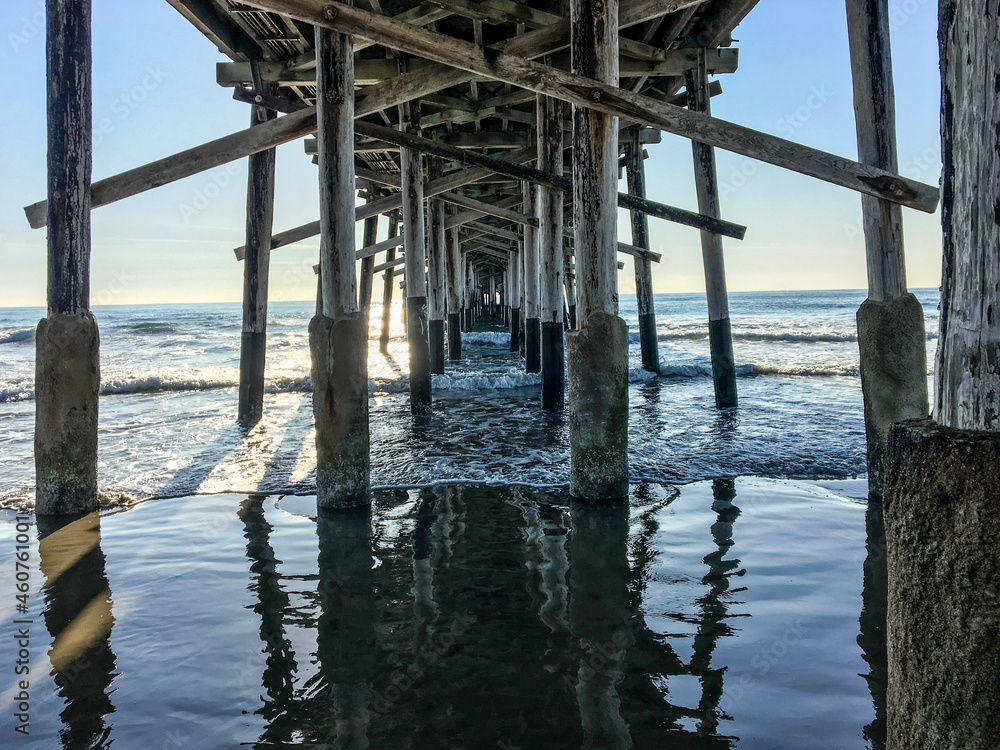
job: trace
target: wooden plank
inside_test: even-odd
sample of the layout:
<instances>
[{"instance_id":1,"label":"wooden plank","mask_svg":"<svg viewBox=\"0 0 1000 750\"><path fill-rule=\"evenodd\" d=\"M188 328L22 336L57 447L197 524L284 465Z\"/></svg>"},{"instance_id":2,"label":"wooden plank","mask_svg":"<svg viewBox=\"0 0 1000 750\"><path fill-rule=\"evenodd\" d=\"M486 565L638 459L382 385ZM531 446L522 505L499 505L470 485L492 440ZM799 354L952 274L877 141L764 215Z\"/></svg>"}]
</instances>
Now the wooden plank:
<instances>
[{"instance_id":1,"label":"wooden plank","mask_svg":"<svg viewBox=\"0 0 1000 750\"><path fill-rule=\"evenodd\" d=\"M252 0L250 4L346 32L377 39L384 45L466 70L473 74L506 82L567 101L582 107L647 125L861 192L927 212L934 212L938 203L938 189L894 174L700 113L687 110L601 82L558 70L517 55L488 53L480 47L439 33L411 27L331 0L321 13L314 0Z\"/></svg>"}]
</instances>

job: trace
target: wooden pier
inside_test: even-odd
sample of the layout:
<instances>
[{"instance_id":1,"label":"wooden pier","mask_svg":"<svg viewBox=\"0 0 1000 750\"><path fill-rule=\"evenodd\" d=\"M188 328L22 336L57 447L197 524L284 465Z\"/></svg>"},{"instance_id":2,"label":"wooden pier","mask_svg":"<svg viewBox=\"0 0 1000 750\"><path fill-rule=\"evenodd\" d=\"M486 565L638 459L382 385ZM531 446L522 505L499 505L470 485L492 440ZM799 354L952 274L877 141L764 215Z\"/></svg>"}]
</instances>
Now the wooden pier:
<instances>
[{"instance_id":1,"label":"wooden pier","mask_svg":"<svg viewBox=\"0 0 1000 750\"><path fill-rule=\"evenodd\" d=\"M218 64L217 81L250 107L248 129L91 183L91 0L47 0L49 150L47 199L25 208L32 227L48 227L48 312L37 333L36 432L37 514L45 517L96 509L99 333L89 306L90 213L94 209L240 159L250 161L245 244L235 250L245 281L238 416L249 428L263 413L270 253L310 237L321 236L316 316L310 322L318 504L327 509L370 504L367 351L374 274L384 272L380 347L386 352L396 276L403 276L411 412L419 416L432 410L432 376L462 357L461 335L486 314L505 319L528 372L541 372L541 408L569 413L571 495L580 500L622 501L628 493L628 329L618 314L618 273L629 259L635 272L643 368L659 372L652 266L662 255L650 242L649 221L678 222L701 230L716 406L726 410L739 404L725 269L725 238L740 240L748 229L726 220L717 185L715 149L723 149L859 192L863 203L870 297L857 314L872 496L885 492L889 562L890 680L889 733L895 748L986 746L998 736L995 681L1000 633L997 623L997 442L1000 428L1000 280L996 134L1000 126L992 74L1000 65L998 16L972 13L973 3L941 0L944 90L944 282L934 421L929 421L923 312L906 287L901 207L935 212L940 189L897 175L888 0L847 0L859 160L833 155L714 117L710 101L723 87L709 76L735 73L739 60L731 35L758 0L576 0L548 3L507 0L244 0L167 0L228 58ZM273 229L275 146L314 135L304 146L317 162L321 210L317 220L299 227ZM648 194L642 162L663 131L692 140L698 212L664 205ZM620 240L618 208L631 212L631 243ZM357 221L365 221L362 246L355 247ZM623 167L628 192L617 189ZM377 237L382 215L389 232Z\"/></svg>"}]
</instances>

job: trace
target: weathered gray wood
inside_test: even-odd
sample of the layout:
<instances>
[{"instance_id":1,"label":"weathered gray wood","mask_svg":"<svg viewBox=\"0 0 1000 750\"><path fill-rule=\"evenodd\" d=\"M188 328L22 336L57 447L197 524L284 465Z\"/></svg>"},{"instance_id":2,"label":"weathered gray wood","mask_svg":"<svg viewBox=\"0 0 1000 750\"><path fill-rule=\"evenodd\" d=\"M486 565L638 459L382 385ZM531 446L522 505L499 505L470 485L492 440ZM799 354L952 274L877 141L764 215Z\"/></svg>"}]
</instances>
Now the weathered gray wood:
<instances>
[{"instance_id":1,"label":"weathered gray wood","mask_svg":"<svg viewBox=\"0 0 1000 750\"><path fill-rule=\"evenodd\" d=\"M573 119L574 246L578 276L578 304L583 323L594 311L616 316L618 308L617 277L617 203L618 131L616 118L611 114L574 104ZM576 0L572 3L573 45L573 73L577 76L618 87L618 36L617 3L596 4L586 0Z\"/></svg>"},{"instance_id":2,"label":"weathered gray wood","mask_svg":"<svg viewBox=\"0 0 1000 750\"><path fill-rule=\"evenodd\" d=\"M354 97L352 73L353 57L349 35L317 29L317 62L322 94L319 99L318 142L320 167L319 171L322 247L321 256L324 316L333 319L338 319L358 312L354 218L354 174L353 137Z\"/></svg>"},{"instance_id":3,"label":"weathered gray wood","mask_svg":"<svg viewBox=\"0 0 1000 750\"><path fill-rule=\"evenodd\" d=\"M944 264L940 334L936 371L935 417L939 424L958 429L1000 432L1000 229L997 208L1000 204L1000 160L995 133L1000 132L1000 102L995 95L994 78L1000 67L1000 19L976 5L947 0L942 18L944 184L943 189Z\"/></svg>"},{"instance_id":4,"label":"weathered gray wood","mask_svg":"<svg viewBox=\"0 0 1000 750\"><path fill-rule=\"evenodd\" d=\"M855 190L928 212L934 212L938 202L937 188L843 158L769 135L697 112L692 112L582 76L564 72L512 54L487 55L482 48L446 35L415 28L331 0L321 13L312 0L253 0L250 4L339 30L377 39L382 44L486 77L505 82L568 101L572 104L654 127Z\"/></svg>"},{"instance_id":5,"label":"weathered gray wood","mask_svg":"<svg viewBox=\"0 0 1000 750\"><path fill-rule=\"evenodd\" d=\"M565 358L563 315L563 292L565 263L563 251L563 214L564 194L562 190L547 186L538 186L537 211L539 226L537 235L539 282L539 310L541 345L542 409L556 412L564 407ZM536 95L538 169L562 175L564 169L563 130L562 126L564 105L560 100Z\"/></svg>"},{"instance_id":6,"label":"weathered gray wood","mask_svg":"<svg viewBox=\"0 0 1000 750\"><path fill-rule=\"evenodd\" d=\"M401 147L400 158L405 265L406 326L410 365L409 383L411 413L420 415L431 410L431 377L428 338L426 252L424 210L424 176L422 158L418 152ZM419 101L400 106L400 127L414 133L419 124Z\"/></svg>"},{"instance_id":7,"label":"weathered gray wood","mask_svg":"<svg viewBox=\"0 0 1000 750\"><path fill-rule=\"evenodd\" d=\"M634 260L634 266L641 355L643 368L651 372L660 372L655 312L653 304L653 296L651 263L649 259L637 256ZM645 198L645 179L643 149L638 137L638 131L632 130L626 143L626 174L629 193L641 198ZM649 250L649 228L646 214L634 209L630 214L632 229L632 244L644 249Z\"/></svg>"},{"instance_id":8,"label":"weathered gray wood","mask_svg":"<svg viewBox=\"0 0 1000 750\"><path fill-rule=\"evenodd\" d=\"M386 254L384 266L386 266L383 281L382 314L380 336L380 351L384 353L388 352L391 322L391 310L394 285L393 281L395 273L394 268L406 260L395 258L396 251L394 246L386 249ZM397 216L395 212L388 216L388 239L394 239L398 233L398 225Z\"/></svg>"},{"instance_id":9,"label":"weathered gray wood","mask_svg":"<svg viewBox=\"0 0 1000 750\"><path fill-rule=\"evenodd\" d=\"M91 209L103 206L219 166L316 132L316 111L313 107L277 119L264 125L237 132L94 183L91 189ZM434 91L469 80L470 74L444 64L433 69L403 75L367 90L364 97L357 102L354 116L362 117ZM40 228L47 224L47 202L43 201L24 208L31 228ZM310 236L318 235L318 225L316 229Z\"/></svg>"},{"instance_id":10,"label":"weathered gray wood","mask_svg":"<svg viewBox=\"0 0 1000 750\"><path fill-rule=\"evenodd\" d=\"M430 350L431 374L443 374L445 365L444 323L447 308L445 226L445 203L439 199L427 200L427 290L428 342ZM430 165L429 176L436 177L440 175L440 163Z\"/></svg>"},{"instance_id":11,"label":"weathered gray wood","mask_svg":"<svg viewBox=\"0 0 1000 750\"><path fill-rule=\"evenodd\" d=\"M246 426L252 426L260 420L263 408L269 266L274 200L276 150L270 149L249 156L246 226L246 258L244 272L243 324L241 342L238 418ZM277 116L272 112L256 105L252 109L251 126L259 125Z\"/></svg>"},{"instance_id":12,"label":"weathered gray wood","mask_svg":"<svg viewBox=\"0 0 1000 750\"><path fill-rule=\"evenodd\" d=\"M898 172L892 67L889 46L889 8L887 0L846 0L859 156L859 162L891 172ZM906 293L906 286L901 207L894 203L865 195L862 199L868 265L869 297L877 301L889 300Z\"/></svg>"},{"instance_id":13,"label":"weathered gray wood","mask_svg":"<svg viewBox=\"0 0 1000 750\"><path fill-rule=\"evenodd\" d=\"M446 260L448 347L449 359L456 361L462 359L461 341L464 289L465 277L461 249L458 236L459 230L455 228L446 231L447 256Z\"/></svg>"},{"instance_id":14,"label":"weathered gray wood","mask_svg":"<svg viewBox=\"0 0 1000 750\"><path fill-rule=\"evenodd\" d=\"M738 405L738 400L723 246L721 235L703 231L701 235L706 284L712 364L716 403L719 408L730 408ZM715 154L711 145L692 141L696 189L700 213L719 217L720 213ZM690 110L698 112L710 112L707 72L703 65L687 74L687 87Z\"/></svg>"},{"instance_id":15,"label":"weathered gray wood","mask_svg":"<svg viewBox=\"0 0 1000 750\"><path fill-rule=\"evenodd\" d=\"M375 252L362 257L359 284L359 308L368 318L371 303L373 279L375 271ZM377 236L378 216L365 219L363 234L363 241L366 248L374 245Z\"/></svg>"},{"instance_id":16,"label":"weathered gray wood","mask_svg":"<svg viewBox=\"0 0 1000 750\"><path fill-rule=\"evenodd\" d=\"M50 79L48 90L48 202L42 202L31 226L41 226L48 222L48 310L50 314L73 314L89 310L91 237L90 232L92 146L91 59L91 0L49 0L47 17L47 62Z\"/></svg>"}]
</instances>

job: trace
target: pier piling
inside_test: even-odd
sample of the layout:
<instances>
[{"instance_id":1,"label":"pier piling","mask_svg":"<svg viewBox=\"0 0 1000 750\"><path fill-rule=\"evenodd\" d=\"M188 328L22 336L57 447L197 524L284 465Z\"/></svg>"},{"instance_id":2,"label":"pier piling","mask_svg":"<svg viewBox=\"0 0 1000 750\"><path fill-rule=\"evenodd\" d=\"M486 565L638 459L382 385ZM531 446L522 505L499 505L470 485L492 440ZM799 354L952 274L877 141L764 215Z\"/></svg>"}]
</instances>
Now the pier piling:
<instances>
[{"instance_id":1,"label":"pier piling","mask_svg":"<svg viewBox=\"0 0 1000 750\"><path fill-rule=\"evenodd\" d=\"M564 192L547 186L539 186L537 199L539 278L542 396L542 409L549 411L561 411L564 406L565 356L564 306L563 295L565 264L563 249L563 214ZM537 149L539 169L562 176L564 170L563 141L564 106L560 100L536 94Z\"/></svg>"},{"instance_id":2,"label":"pier piling","mask_svg":"<svg viewBox=\"0 0 1000 750\"><path fill-rule=\"evenodd\" d=\"M319 508L342 508L370 504L370 445L368 416L367 318L358 305L354 224L354 70L353 41L351 36L316 28L318 103L318 146L321 222L321 261L323 313L313 318L309 326L312 363L313 407L316 429L317 463L317 500Z\"/></svg>"},{"instance_id":3,"label":"pier piling","mask_svg":"<svg viewBox=\"0 0 1000 750\"><path fill-rule=\"evenodd\" d=\"M1000 229L996 210L1000 202L1000 163L996 135L1000 120L995 93L995 72L1000 69L1000 17L977 4L946 0L941 4L942 150L944 164L942 188L943 279L933 418L895 424L891 431L885 501L889 593L888 598L888 746L896 750L979 748L994 747L1000 734L1000 682L1000 618L996 604L1000 598L1000 528L996 518L1000 497L1000 296Z\"/></svg>"},{"instance_id":4,"label":"pier piling","mask_svg":"<svg viewBox=\"0 0 1000 750\"><path fill-rule=\"evenodd\" d=\"M92 98L91 0L48 0L46 8L46 31L48 142L47 212L48 234L48 311L36 330L35 423L36 514L61 515L94 511L98 506L97 460L98 456L98 402L100 382L100 340L97 322L90 310Z\"/></svg>"},{"instance_id":5,"label":"pier piling","mask_svg":"<svg viewBox=\"0 0 1000 750\"><path fill-rule=\"evenodd\" d=\"M578 280L579 330L566 335L570 447L570 493L575 498L599 500L626 498L628 490L627 426L628 422L628 326L618 317L617 268L617 206L618 118L585 107L573 106L574 241ZM618 0L572 0L571 11L573 73L613 85L618 85Z\"/></svg>"},{"instance_id":6,"label":"pier piling","mask_svg":"<svg viewBox=\"0 0 1000 750\"><path fill-rule=\"evenodd\" d=\"M524 224L522 249L523 261L523 276L521 280L523 299L525 367L526 373L539 373L541 369L540 313L539 302L539 253L537 228ZM524 200L522 212L529 216L536 216L536 204L537 186L526 181L521 183Z\"/></svg>"},{"instance_id":7,"label":"pier piling","mask_svg":"<svg viewBox=\"0 0 1000 750\"><path fill-rule=\"evenodd\" d=\"M248 180L244 277L243 322L241 344L238 419L245 427L250 428L261 419L263 411L269 266L274 204L276 149L272 148L251 155L248 159ZM251 106L251 127L257 126L274 119L278 113L259 106ZM259 74L259 65L252 64L257 90L265 90Z\"/></svg>"},{"instance_id":8,"label":"pier piling","mask_svg":"<svg viewBox=\"0 0 1000 750\"><path fill-rule=\"evenodd\" d=\"M391 265L385 269L383 280L383 293L380 336L379 343L380 350L383 354L388 353L388 348L390 336L391 318L391 311L395 273L395 269ZM388 238L396 238L398 231L398 216L394 212L388 216ZM385 259L387 264L395 260L396 251L394 247L387 249Z\"/></svg>"},{"instance_id":9,"label":"pier piling","mask_svg":"<svg viewBox=\"0 0 1000 750\"><path fill-rule=\"evenodd\" d=\"M453 361L462 360L461 342L464 288L464 273L458 227L447 230L446 237L447 256L446 261L447 287L447 316L448 350L449 359Z\"/></svg>"},{"instance_id":10,"label":"pier piling","mask_svg":"<svg viewBox=\"0 0 1000 750\"><path fill-rule=\"evenodd\" d=\"M427 296L428 304L428 343L430 355L430 370L432 374L445 374L445 350L446 284L446 262L445 207L444 202L438 199L432 199L427 202L428 230L427 263L428 273ZM440 176L438 169L432 169L430 175L432 179Z\"/></svg>"},{"instance_id":11,"label":"pier piling","mask_svg":"<svg viewBox=\"0 0 1000 750\"><path fill-rule=\"evenodd\" d=\"M400 157L405 263L405 280L406 328L410 362L409 383L411 414L423 414L431 411L431 382L430 353L428 339L426 251L424 216L424 170L420 153L408 148L400 147ZM420 119L420 101L414 101L400 106L400 128L405 132L418 135Z\"/></svg>"},{"instance_id":12,"label":"pier piling","mask_svg":"<svg viewBox=\"0 0 1000 750\"><path fill-rule=\"evenodd\" d=\"M719 409L738 407L738 397L722 235L702 229L701 236L708 308L711 357L716 404ZM692 140L695 180L700 213L716 218L721 218L714 147ZM708 80L704 50L699 50L697 66L686 72L689 110L709 114L711 110Z\"/></svg>"},{"instance_id":13,"label":"pier piling","mask_svg":"<svg viewBox=\"0 0 1000 750\"><path fill-rule=\"evenodd\" d=\"M648 258L634 256L637 309L642 365L645 370L656 373L660 372L656 322L653 304L652 273L651 262ZM636 126L628 130L628 138L625 143L626 173L629 194L645 199L646 195L643 147L640 140L640 128ZM633 245L646 250L650 250L648 217L644 212L633 209L630 212Z\"/></svg>"},{"instance_id":14,"label":"pier piling","mask_svg":"<svg viewBox=\"0 0 1000 750\"><path fill-rule=\"evenodd\" d=\"M901 206L869 195L861 196L868 272L869 296L857 313L859 350L866 423L869 487L871 494L882 494L890 427L894 422L925 417L929 414L926 349L923 310L915 297L907 292ZM898 171L888 3L881 0L846 0L851 59L859 162L893 172Z\"/></svg>"}]
</instances>

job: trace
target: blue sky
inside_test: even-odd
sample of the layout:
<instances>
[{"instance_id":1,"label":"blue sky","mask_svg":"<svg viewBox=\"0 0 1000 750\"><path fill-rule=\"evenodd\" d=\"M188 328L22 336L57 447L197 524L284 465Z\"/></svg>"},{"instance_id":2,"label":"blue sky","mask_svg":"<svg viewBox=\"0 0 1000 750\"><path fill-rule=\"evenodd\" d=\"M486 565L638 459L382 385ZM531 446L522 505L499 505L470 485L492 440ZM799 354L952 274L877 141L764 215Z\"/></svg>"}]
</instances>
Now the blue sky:
<instances>
[{"instance_id":1,"label":"blue sky","mask_svg":"<svg viewBox=\"0 0 1000 750\"><path fill-rule=\"evenodd\" d=\"M215 63L226 59L164 0L94 0L94 176L96 180L247 127L250 110L215 83ZM93 211L92 305L168 302L237 301L242 295L242 269L231 250L244 241L246 160ZM725 93L712 101L714 115L843 156L857 157L844 3L839 1L763 0L736 32L741 61L738 73L721 77ZM856 193L719 150L718 165L723 217L749 226L744 242L725 240L730 290L768 290L864 288L866 284L860 196ZM8 104L0 134L0 263L0 307L45 304L45 230L29 230L21 208L45 197L45 108L44 3L40 0L5 0L0 47L1 90ZM936 31L937 3L933 0L890 0L901 173L935 185L940 173L939 102ZM665 257L653 270L656 292L688 292L704 290L698 231L652 219L650 244ZM276 232L318 218L316 172L300 141L279 147L275 223ZM696 209L690 142L665 134L661 144L648 147L647 192L656 201ZM934 288L940 283L940 217L903 209L909 286ZM314 298L317 239L273 252L270 298L283 301ZM619 279L622 293L634 291L630 262ZM627 216L621 213L619 238L630 241Z\"/></svg>"}]
</instances>

